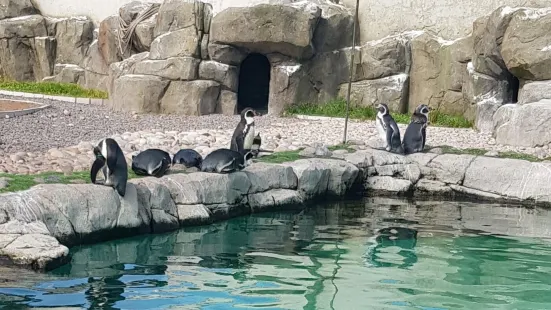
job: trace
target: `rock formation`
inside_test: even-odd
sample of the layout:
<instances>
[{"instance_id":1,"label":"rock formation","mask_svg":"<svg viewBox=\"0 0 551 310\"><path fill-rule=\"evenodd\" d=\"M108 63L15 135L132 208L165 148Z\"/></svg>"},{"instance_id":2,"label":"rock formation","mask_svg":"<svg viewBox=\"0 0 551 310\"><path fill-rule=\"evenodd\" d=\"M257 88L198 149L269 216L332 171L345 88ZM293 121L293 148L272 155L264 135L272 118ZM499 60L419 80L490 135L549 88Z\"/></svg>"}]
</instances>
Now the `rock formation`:
<instances>
[{"instance_id":1,"label":"rock formation","mask_svg":"<svg viewBox=\"0 0 551 310\"><path fill-rule=\"evenodd\" d=\"M452 41L447 41L425 31L411 31L370 42L352 49L353 16L350 9L328 0L285 1L244 7L232 7L214 13L211 5L200 1L166 0L161 4L133 1L121 7L119 13L105 18L95 30L92 21L85 17L57 19L42 16L30 1L4 0L8 9L0 15L0 75L19 80L49 80L78 83L88 88L98 88L109 92L108 106L113 109L141 113L170 113L200 115L213 113L236 114L241 63L251 52L265 55L270 64L270 73L268 109L270 114L280 114L290 105L303 102L323 103L338 96L345 98L352 70L352 101L355 105L372 106L385 101L394 112L411 112L418 104L425 103L442 113L461 116L473 121L478 130L493 134L500 143L522 146L547 146L551 141L545 126L531 126L545 123L549 119L544 99L551 99L548 91L551 87L549 32L551 25L551 8L512 8L504 6L476 20L469 36ZM128 25L137 22L128 49L121 48L118 38L123 35L120 24ZM143 20L136 19L153 5L158 10L150 17ZM349 64L352 51L355 55L354 64ZM536 119L526 120L530 114Z\"/></svg>"}]
</instances>

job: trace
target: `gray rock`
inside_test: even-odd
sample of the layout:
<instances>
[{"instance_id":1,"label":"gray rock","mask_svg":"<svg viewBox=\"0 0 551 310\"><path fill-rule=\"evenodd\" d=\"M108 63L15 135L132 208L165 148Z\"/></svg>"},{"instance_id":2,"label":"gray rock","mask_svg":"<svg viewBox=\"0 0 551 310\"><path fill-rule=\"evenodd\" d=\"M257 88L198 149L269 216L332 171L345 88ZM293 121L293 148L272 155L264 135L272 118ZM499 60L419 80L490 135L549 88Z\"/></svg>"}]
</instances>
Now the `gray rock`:
<instances>
[{"instance_id":1,"label":"gray rock","mask_svg":"<svg viewBox=\"0 0 551 310\"><path fill-rule=\"evenodd\" d=\"M197 74L200 60L192 57L176 57L172 58L169 58L165 60L144 60L135 64L134 70L134 74L153 75L172 80L193 80L197 79Z\"/></svg>"},{"instance_id":2,"label":"gray rock","mask_svg":"<svg viewBox=\"0 0 551 310\"><path fill-rule=\"evenodd\" d=\"M331 157L333 153L323 144L319 143L315 143L312 147L308 147L303 150L299 153L300 156L311 157Z\"/></svg>"},{"instance_id":3,"label":"gray rock","mask_svg":"<svg viewBox=\"0 0 551 310\"><path fill-rule=\"evenodd\" d=\"M9 184L12 179L7 177L0 177L0 189L3 189L9 186Z\"/></svg>"},{"instance_id":4,"label":"gray rock","mask_svg":"<svg viewBox=\"0 0 551 310\"><path fill-rule=\"evenodd\" d=\"M374 176L372 177L368 177L364 182L364 188L368 191L375 191L379 194L395 194L393 193L402 194L408 192L412 189L413 185L409 180L400 179L396 179L390 176Z\"/></svg>"},{"instance_id":5,"label":"gray rock","mask_svg":"<svg viewBox=\"0 0 551 310\"><path fill-rule=\"evenodd\" d=\"M69 249L58 242L54 237L40 234L26 234L17 238L0 251L0 255L8 256L11 261L17 265L30 266L36 270L50 270L58 267L62 264L68 262Z\"/></svg>"},{"instance_id":6,"label":"gray rock","mask_svg":"<svg viewBox=\"0 0 551 310\"><path fill-rule=\"evenodd\" d=\"M261 212L265 210L272 210L277 207L293 206L295 209L297 205L302 204L302 198L297 191L293 190L285 189L272 189L267 191L251 194L248 195L248 201L253 213L256 212Z\"/></svg>"},{"instance_id":7,"label":"gray rock","mask_svg":"<svg viewBox=\"0 0 551 310\"><path fill-rule=\"evenodd\" d=\"M170 192L167 187L157 182L155 178L148 177L150 178L142 178L131 182L135 184L138 191L138 196L144 200L141 204L150 206L151 214L151 227L153 232L158 233L166 232L176 230L179 226L179 217L178 210L170 195Z\"/></svg>"},{"instance_id":8,"label":"gray rock","mask_svg":"<svg viewBox=\"0 0 551 310\"><path fill-rule=\"evenodd\" d=\"M100 24L99 28L98 39L99 48L103 57L105 62L109 65L120 61L128 55L128 53L122 54L119 49L118 42L118 38L120 30L119 25L119 15L111 15L103 20Z\"/></svg>"},{"instance_id":9,"label":"gray rock","mask_svg":"<svg viewBox=\"0 0 551 310\"><path fill-rule=\"evenodd\" d=\"M87 71L103 75L109 75L109 67L107 63L106 63L100 50L98 41L96 40L91 43L91 44L82 63L82 67Z\"/></svg>"},{"instance_id":10,"label":"gray rock","mask_svg":"<svg viewBox=\"0 0 551 310\"><path fill-rule=\"evenodd\" d=\"M198 7L195 1L165 0L162 4L159 9L156 26L154 31L154 35L156 38L167 33L183 29L188 29L188 33L192 33L199 34L199 27L195 24L200 18L196 17L203 14L202 10L198 12ZM177 42L181 44L183 42Z\"/></svg>"},{"instance_id":11,"label":"gray rock","mask_svg":"<svg viewBox=\"0 0 551 310\"><path fill-rule=\"evenodd\" d=\"M424 175L428 177L445 184L456 184L461 185L463 181L466 171L475 158L473 155L468 155L442 154L433 159L428 165L428 172Z\"/></svg>"},{"instance_id":12,"label":"gray rock","mask_svg":"<svg viewBox=\"0 0 551 310\"><path fill-rule=\"evenodd\" d=\"M493 120L493 126L495 126L495 138L497 143L501 144L530 147L548 145L551 141L551 125L548 120L551 118L551 99L544 99L537 102L523 105L510 105L501 107Z\"/></svg>"},{"instance_id":13,"label":"gray rock","mask_svg":"<svg viewBox=\"0 0 551 310\"><path fill-rule=\"evenodd\" d=\"M551 59L549 55L551 35L548 30L551 28L551 15L548 8L535 9L529 8L522 8L513 13L508 26L504 34L500 52L507 69L514 75L519 78L525 80L551 80L551 73L548 68L551 66Z\"/></svg>"},{"instance_id":14,"label":"gray rock","mask_svg":"<svg viewBox=\"0 0 551 310\"><path fill-rule=\"evenodd\" d=\"M19 38L13 38L11 39L0 39L0 75L13 80L24 81L35 81L35 65L33 57L33 52L31 48L31 39Z\"/></svg>"},{"instance_id":15,"label":"gray rock","mask_svg":"<svg viewBox=\"0 0 551 310\"><path fill-rule=\"evenodd\" d=\"M439 196L437 197L445 196L453 194L453 190L443 182L425 179L421 179L416 183L415 188L415 195L418 196Z\"/></svg>"},{"instance_id":16,"label":"gray rock","mask_svg":"<svg viewBox=\"0 0 551 310\"><path fill-rule=\"evenodd\" d=\"M31 0L0 0L0 20L16 17L31 15L40 14L40 11L36 8L34 6Z\"/></svg>"},{"instance_id":17,"label":"gray rock","mask_svg":"<svg viewBox=\"0 0 551 310\"><path fill-rule=\"evenodd\" d=\"M248 54L244 52L235 47L229 45L212 43L210 40L210 36L209 34L208 53L211 60L230 65L235 66L239 66Z\"/></svg>"},{"instance_id":18,"label":"gray rock","mask_svg":"<svg viewBox=\"0 0 551 310\"><path fill-rule=\"evenodd\" d=\"M4 19L0 20L0 39L6 39L18 37L19 38L25 38L42 37L47 36L46 24L44 18L40 15L31 15L27 16Z\"/></svg>"},{"instance_id":19,"label":"gray rock","mask_svg":"<svg viewBox=\"0 0 551 310\"><path fill-rule=\"evenodd\" d=\"M551 197L551 193L547 187L551 165L547 163L536 163L520 160L483 157L477 157L472 163L467 170L463 184L464 187L489 194L494 198L523 200L544 201L550 201Z\"/></svg>"},{"instance_id":20,"label":"gray rock","mask_svg":"<svg viewBox=\"0 0 551 310\"><path fill-rule=\"evenodd\" d=\"M153 3L148 2L136 1L132 1L122 5L119 9L119 14L122 19L128 24L129 24L143 11L149 8L152 4Z\"/></svg>"},{"instance_id":21,"label":"gray rock","mask_svg":"<svg viewBox=\"0 0 551 310\"><path fill-rule=\"evenodd\" d=\"M214 61L202 61L199 66L199 79L209 80L213 80L221 84L224 89L232 91L237 92L238 88L239 72L237 67L221 63Z\"/></svg>"},{"instance_id":22,"label":"gray rock","mask_svg":"<svg viewBox=\"0 0 551 310\"><path fill-rule=\"evenodd\" d=\"M4 248L11 243L17 238L21 235L17 234L0 234L0 249L2 249Z\"/></svg>"},{"instance_id":23,"label":"gray rock","mask_svg":"<svg viewBox=\"0 0 551 310\"><path fill-rule=\"evenodd\" d=\"M256 193L263 192L274 189L297 189L298 179L291 167L274 164L262 163L256 163L245 168L242 172L246 174L252 184L248 193Z\"/></svg>"},{"instance_id":24,"label":"gray rock","mask_svg":"<svg viewBox=\"0 0 551 310\"><path fill-rule=\"evenodd\" d=\"M265 54L274 52L300 59L312 57L314 51L312 41L316 25L321 15L321 9L316 5L310 2L298 2L290 4L262 4L246 7L230 7L216 14L212 19L209 37L210 42L230 45L247 49L251 51ZM264 27L268 23L271 27ZM287 21L285 22L274 22L275 21Z\"/></svg>"},{"instance_id":25,"label":"gray rock","mask_svg":"<svg viewBox=\"0 0 551 310\"><path fill-rule=\"evenodd\" d=\"M216 112L220 114L227 115L233 115L237 114L237 93L230 91L221 89L220 93L219 100Z\"/></svg>"},{"instance_id":26,"label":"gray rock","mask_svg":"<svg viewBox=\"0 0 551 310\"><path fill-rule=\"evenodd\" d=\"M110 100L111 109L112 108L117 111L133 111L139 113L156 113L160 111L161 98L162 98L169 83L169 82L159 77L150 75L124 75L114 81L114 91L112 95L113 100Z\"/></svg>"},{"instance_id":27,"label":"gray rock","mask_svg":"<svg viewBox=\"0 0 551 310\"><path fill-rule=\"evenodd\" d=\"M194 115L198 116L211 114L216 111L220 94L220 84L214 81L202 80L196 80L192 81L172 81L169 86L161 102L161 112L169 114Z\"/></svg>"},{"instance_id":28,"label":"gray rock","mask_svg":"<svg viewBox=\"0 0 551 310\"><path fill-rule=\"evenodd\" d=\"M210 27L212 19L213 13L213 8L211 4L209 3L204 3L203 12L203 31L206 35L207 34L210 32Z\"/></svg>"},{"instance_id":29,"label":"gray rock","mask_svg":"<svg viewBox=\"0 0 551 310\"><path fill-rule=\"evenodd\" d=\"M69 64L80 64L84 58L89 47L93 40L94 25L92 20L86 17L72 17L59 22L56 27L56 40L57 44L56 53L56 63Z\"/></svg>"},{"instance_id":30,"label":"gray rock","mask_svg":"<svg viewBox=\"0 0 551 310\"><path fill-rule=\"evenodd\" d=\"M341 35L344 33L350 34L353 32L354 24L354 16L352 12L344 6L339 6L328 3L325 5L320 5L321 10L321 16L316 26L313 38L313 42L315 50L318 53L332 51L352 45L352 39L351 35Z\"/></svg>"},{"instance_id":31,"label":"gray rock","mask_svg":"<svg viewBox=\"0 0 551 310\"><path fill-rule=\"evenodd\" d=\"M181 226L190 226L210 224L212 221L211 216L209 210L205 206L201 204L195 205L178 205L179 222Z\"/></svg>"},{"instance_id":32,"label":"gray rock","mask_svg":"<svg viewBox=\"0 0 551 310\"><path fill-rule=\"evenodd\" d=\"M150 59L166 59L172 57L192 57L199 58L200 54L200 39L194 27L190 27L162 34L158 36L152 41L150 51Z\"/></svg>"},{"instance_id":33,"label":"gray rock","mask_svg":"<svg viewBox=\"0 0 551 310\"><path fill-rule=\"evenodd\" d=\"M376 176L389 176L394 178L408 180L412 183L416 182L420 179L421 175L421 170L417 164L392 164L388 165L367 167L367 177Z\"/></svg>"},{"instance_id":34,"label":"gray rock","mask_svg":"<svg viewBox=\"0 0 551 310\"><path fill-rule=\"evenodd\" d=\"M65 83L78 83L84 78L85 70L78 65L70 64L56 64L54 68L55 80L56 82Z\"/></svg>"},{"instance_id":35,"label":"gray rock","mask_svg":"<svg viewBox=\"0 0 551 310\"><path fill-rule=\"evenodd\" d=\"M351 102L353 102L355 107L375 107L381 103L386 103L392 112L404 113L407 109L408 87L409 78L407 74L401 74L378 79L361 81L352 83L351 88ZM346 98L348 88L348 84L340 84L338 90L338 96L342 98Z\"/></svg>"},{"instance_id":36,"label":"gray rock","mask_svg":"<svg viewBox=\"0 0 551 310\"><path fill-rule=\"evenodd\" d=\"M522 105L540 101L540 100L545 99L551 99L551 80L547 80L545 81L534 81L530 82L528 81L520 88L518 96L518 104Z\"/></svg>"},{"instance_id":37,"label":"gray rock","mask_svg":"<svg viewBox=\"0 0 551 310\"><path fill-rule=\"evenodd\" d=\"M224 204L219 204L205 205L209 212L213 221L217 221L226 220L230 218L241 216L248 214L252 211L249 206L245 204L230 204L222 203Z\"/></svg>"},{"instance_id":38,"label":"gray rock","mask_svg":"<svg viewBox=\"0 0 551 310\"><path fill-rule=\"evenodd\" d=\"M298 179L297 191L299 191L304 200L317 196L325 194L327 190L331 173L328 167L323 162L312 159L302 159L292 162L283 163L283 165L292 167L294 172Z\"/></svg>"},{"instance_id":39,"label":"gray rock","mask_svg":"<svg viewBox=\"0 0 551 310\"><path fill-rule=\"evenodd\" d=\"M44 78L53 74L55 61L56 51L56 39L53 37L36 37L33 42L34 42L33 49L35 53L35 59L40 70L34 70L35 80L41 80Z\"/></svg>"},{"instance_id":40,"label":"gray rock","mask_svg":"<svg viewBox=\"0 0 551 310\"><path fill-rule=\"evenodd\" d=\"M141 22L136 26L135 30L137 42L137 46L134 46L138 52L144 52L150 50L151 44L154 39L154 27L155 29L158 14L155 14L146 20Z\"/></svg>"}]
</instances>

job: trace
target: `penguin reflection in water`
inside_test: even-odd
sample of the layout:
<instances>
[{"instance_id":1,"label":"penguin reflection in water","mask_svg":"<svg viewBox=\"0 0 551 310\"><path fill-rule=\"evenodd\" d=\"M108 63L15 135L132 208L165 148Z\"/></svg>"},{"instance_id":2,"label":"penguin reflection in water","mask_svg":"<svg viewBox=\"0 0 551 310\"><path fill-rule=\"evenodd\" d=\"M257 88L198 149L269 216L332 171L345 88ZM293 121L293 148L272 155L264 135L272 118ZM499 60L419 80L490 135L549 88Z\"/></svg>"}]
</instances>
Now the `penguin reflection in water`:
<instances>
[{"instance_id":1,"label":"penguin reflection in water","mask_svg":"<svg viewBox=\"0 0 551 310\"><path fill-rule=\"evenodd\" d=\"M201 166L201 171L204 172L229 173L239 171L243 169L250 164L249 163L253 156L253 153L249 151L244 155L238 152L228 149L221 148L214 151L207 155L204 159Z\"/></svg>"},{"instance_id":2,"label":"penguin reflection in water","mask_svg":"<svg viewBox=\"0 0 551 310\"><path fill-rule=\"evenodd\" d=\"M378 112L376 118L376 127L379 134L384 143L385 150L395 153L402 154L404 151L402 147L400 136L400 131L398 125L390 114L389 109L387 105L382 103L377 106Z\"/></svg>"},{"instance_id":3,"label":"penguin reflection in water","mask_svg":"<svg viewBox=\"0 0 551 310\"><path fill-rule=\"evenodd\" d=\"M144 176L154 176L158 178L163 176L167 172L171 165L171 159L169 154L165 151L158 149L148 149L143 151L136 155L132 156L132 169L137 175Z\"/></svg>"},{"instance_id":4,"label":"penguin reflection in water","mask_svg":"<svg viewBox=\"0 0 551 310\"><path fill-rule=\"evenodd\" d=\"M96 158L92 165L90 175L92 184L96 184L97 173L102 170L105 180L104 185L113 187L117 191L120 196L124 197L126 191L126 187L128 176L128 169L125 157L118 143L113 138L107 138L100 141L96 147L94 147L93 152Z\"/></svg>"},{"instance_id":5,"label":"penguin reflection in water","mask_svg":"<svg viewBox=\"0 0 551 310\"><path fill-rule=\"evenodd\" d=\"M424 104L422 104L416 108L411 118L411 120L405 132L403 140L403 147L405 155L423 151L425 146L426 140L426 128L428 124L429 118L429 113L431 108Z\"/></svg>"}]
</instances>

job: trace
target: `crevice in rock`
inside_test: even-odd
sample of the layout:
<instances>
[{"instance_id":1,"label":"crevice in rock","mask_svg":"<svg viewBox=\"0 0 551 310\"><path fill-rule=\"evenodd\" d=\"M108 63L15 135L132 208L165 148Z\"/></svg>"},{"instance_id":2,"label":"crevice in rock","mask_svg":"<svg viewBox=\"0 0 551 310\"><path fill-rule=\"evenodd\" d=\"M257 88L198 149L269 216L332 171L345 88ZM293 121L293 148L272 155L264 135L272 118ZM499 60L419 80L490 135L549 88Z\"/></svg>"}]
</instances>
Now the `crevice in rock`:
<instances>
[{"instance_id":1,"label":"crevice in rock","mask_svg":"<svg viewBox=\"0 0 551 310\"><path fill-rule=\"evenodd\" d=\"M237 112L239 113L245 108L250 107L261 113L265 113L268 112L269 90L271 75L271 65L267 57L261 54L253 53L247 56L242 62L239 69L238 92L237 94L238 100Z\"/></svg>"},{"instance_id":2,"label":"crevice in rock","mask_svg":"<svg viewBox=\"0 0 551 310\"><path fill-rule=\"evenodd\" d=\"M464 171L460 180L458 184L458 185L463 186L464 181L466 174L468 170L472 164L478 157L479 156L474 156L469 163Z\"/></svg>"},{"instance_id":3,"label":"crevice in rock","mask_svg":"<svg viewBox=\"0 0 551 310\"><path fill-rule=\"evenodd\" d=\"M508 92L511 97L511 103L517 103L518 101L518 97L520 85L520 82L518 78L511 74L509 78L508 79Z\"/></svg>"}]
</instances>

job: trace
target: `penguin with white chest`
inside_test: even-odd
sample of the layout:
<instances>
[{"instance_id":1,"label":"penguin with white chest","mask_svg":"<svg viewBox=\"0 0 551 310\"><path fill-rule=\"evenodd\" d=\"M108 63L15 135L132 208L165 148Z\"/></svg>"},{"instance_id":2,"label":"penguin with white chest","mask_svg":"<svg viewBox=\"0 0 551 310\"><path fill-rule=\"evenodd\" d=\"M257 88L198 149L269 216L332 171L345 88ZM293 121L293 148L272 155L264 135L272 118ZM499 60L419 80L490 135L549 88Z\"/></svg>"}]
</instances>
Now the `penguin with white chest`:
<instances>
[{"instance_id":1,"label":"penguin with white chest","mask_svg":"<svg viewBox=\"0 0 551 310\"><path fill-rule=\"evenodd\" d=\"M248 152L244 155L236 151L228 149L222 148L214 151L207 155L204 159L201 165L201 171L204 172L229 173L239 171L243 169L249 165L249 161L253 156L252 152Z\"/></svg>"},{"instance_id":2,"label":"penguin with white chest","mask_svg":"<svg viewBox=\"0 0 551 310\"><path fill-rule=\"evenodd\" d=\"M252 149L255 136L255 124L254 117L259 115L254 109L250 108L245 108L241 113L241 119L234 131L231 141L230 146L230 150L238 152L245 156L247 151Z\"/></svg>"},{"instance_id":3,"label":"penguin with white chest","mask_svg":"<svg viewBox=\"0 0 551 310\"><path fill-rule=\"evenodd\" d=\"M411 118L411 120L405 132L403 140L403 147L405 155L423 151L425 146L426 140L426 128L428 124L429 118L429 113L431 108L424 104L420 104L415 110Z\"/></svg>"},{"instance_id":4,"label":"penguin with white chest","mask_svg":"<svg viewBox=\"0 0 551 310\"><path fill-rule=\"evenodd\" d=\"M398 125L390 114L387 104L382 103L377 106L378 112L376 118L376 127L381 139L384 141L384 146L386 150L395 153L401 154L404 152L402 146L400 135L400 131Z\"/></svg>"},{"instance_id":5,"label":"penguin with white chest","mask_svg":"<svg viewBox=\"0 0 551 310\"><path fill-rule=\"evenodd\" d=\"M106 138L99 142L97 146L92 149L96 158L92 165L90 175L92 184L96 184L97 173L102 170L105 180L104 185L113 187L121 197L125 196L128 177L128 168L125 156L117 142L111 138Z\"/></svg>"}]
</instances>

